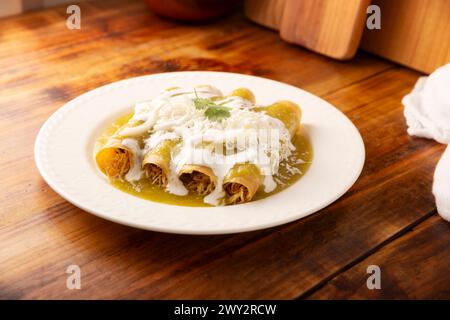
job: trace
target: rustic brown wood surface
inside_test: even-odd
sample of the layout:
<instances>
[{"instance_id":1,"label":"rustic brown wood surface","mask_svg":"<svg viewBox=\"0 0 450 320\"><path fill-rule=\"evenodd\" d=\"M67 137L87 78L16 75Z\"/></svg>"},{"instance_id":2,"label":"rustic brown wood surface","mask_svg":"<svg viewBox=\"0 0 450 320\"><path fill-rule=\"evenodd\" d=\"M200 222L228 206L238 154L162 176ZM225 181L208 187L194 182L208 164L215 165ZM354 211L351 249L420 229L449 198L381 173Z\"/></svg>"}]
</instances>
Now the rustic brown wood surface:
<instances>
[{"instance_id":1,"label":"rustic brown wood surface","mask_svg":"<svg viewBox=\"0 0 450 320\"><path fill-rule=\"evenodd\" d=\"M279 30L282 21L284 10L287 0L245 0L245 15L251 20L272 29Z\"/></svg>"},{"instance_id":2,"label":"rustic brown wood surface","mask_svg":"<svg viewBox=\"0 0 450 320\"><path fill-rule=\"evenodd\" d=\"M449 257L450 226L437 217L431 191L432 173L444 147L432 141L408 137L400 100L412 87L420 74L361 52L350 62L338 62L286 43L275 32L256 26L238 13L206 26L183 25L154 16L141 1L114 0L81 3L82 30L68 30L65 25L65 6L0 20L0 182L0 298L89 298L258 298L418 298L450 298ZM61 198L41 178L34 164L33 145L37 132L46 119L65 102L88 90L117 80L145 74L180 70L219 70L252 74L285 82L307 90L328 100L350 117L362 134L366 147L366 163L361 177L347 194L330 206L307 218L283 226L255 232L220 236L193 236L165 234L135 229L100 219L77 208ZM367 264L379 264L382 270L382 290L375 292L365 286ZM81 267L81 290L66 289L66 269L71 263Z\"/></svg>"},{"instance_id":3,"label":"rustic brown wood surface","mask_svg":"<svg viewBox=\"0 0 450 320\"><path fill-rule=\"evenodd\" d=\"M450 275L448 271L450 267L449 253L450 249L450 225L439 217L433 216L403 236L397 239L347 271L338 276L310 297L314 299L359 299L363 298L378 299L404 299L408 298L421 299L448 299L450 295ZM382 290L371 290L368 295L366 284L367 276L365 272L369 265L378 265L382 271Z\"/></svg>"},{"instance_id":4,"label":"rustic brown wood surface","mask_svg":"<svg viewBox=\"0 0 450 320\"><path fill-rule=\"evenodd\" d=\"M345 60L352 58L356 52L365 26L366 10L371 0L334 0L320 1L298 0L286 0L280 26L280 36L285 40L292 43L298 44L314 51L336 59Z\"/></svg>"},{"instance_id":5,"label":"rustic brown wood surface","mask_svg":"<svg viewBox=\"0 0 450 320\"><path fill-rule=\"evenodd\" d=\"M361 48L385 58L426 73L430 73L440 66L450 62L450 1L444 0L399 0L395 1L383 0L375 0L371 3L380 6L382 25L381 29L365 30L361 42Z\"/></svg>"}]
</instances>

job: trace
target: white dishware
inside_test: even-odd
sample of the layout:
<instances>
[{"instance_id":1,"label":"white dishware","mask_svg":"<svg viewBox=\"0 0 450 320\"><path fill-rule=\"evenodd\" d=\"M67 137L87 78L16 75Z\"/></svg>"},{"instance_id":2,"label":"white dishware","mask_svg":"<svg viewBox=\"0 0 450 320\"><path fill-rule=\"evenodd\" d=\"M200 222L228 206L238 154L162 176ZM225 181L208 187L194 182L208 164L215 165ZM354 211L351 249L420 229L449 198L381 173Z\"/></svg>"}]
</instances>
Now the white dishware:
<instances>
[{"instance_id":1,"label":"white dishware","mask_svg":"<svg viewBox=\"0 0 450 320\"><path fill-rule=\"evenodd\" d=\"M362 170L365 154L363 141L358 131L348 118L329 103L312 94L293 86L267 79L247 75L219 72L173 72L133 78L116 82L90 91L72 100L56 111L45 123L38 134L35 145L35 161L42 176L49 185L65 199L82 209L100 217L119 223L143 229L173 233L194 234L222 234L256 230L284 224L307 216L325 207L343 195L354 183ZM121 115L131 112L136 102L149 100L165 88L177 86L190 86L209 83L226 93L238 87L247 87L254 93L258 104L267 105L279 100L290 100L301 106L303 112L302 125L312 145L314 156L310 168L301 179L283 191L263 199L244 204L218 207L191 207L163 204L135 197L112 186L98 169L94 160L94 143L105 128Z\"/></svg>"}]
</instances>

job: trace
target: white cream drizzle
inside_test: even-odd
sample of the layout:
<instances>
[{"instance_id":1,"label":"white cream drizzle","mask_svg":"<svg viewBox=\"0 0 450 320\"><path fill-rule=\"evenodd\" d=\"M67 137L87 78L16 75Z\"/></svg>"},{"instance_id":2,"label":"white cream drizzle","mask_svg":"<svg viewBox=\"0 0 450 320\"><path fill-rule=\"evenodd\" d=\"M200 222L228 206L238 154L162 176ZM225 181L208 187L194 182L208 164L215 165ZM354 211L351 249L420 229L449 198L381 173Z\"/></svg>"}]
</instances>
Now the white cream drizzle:
<instances>
[{"instance_id":1,"label":"white cream drizzle","mask_svg":"<svg viewBox=\"0 0 450 320\"><path fill-rule=\"evenodd\" d=\"M137 147L133 168L124 178L130 181L134 181L142 176L141 167L136 161L142 161L142 155L156 146L164 140L180 139L181 143L176 154L172 154L171 169L168 179L167 192L178 195L186 195L188 191L178 177L181 168L186 164L203 165L209 167L217 177L216 188L208 195L204 197L204 202L214 205L219 205L224 193L222 186L224 178L229 171L238 163L252 163L257 165L264 177L263 182L265 192L271 192L278 186L272 175L277 172L280 162L287 159L295 148L291 142L289 132L281 121L267 115L263 112L254 112L252 103L239 97L225 97L214 102L230 108L230 116L220 121L211 121L206 118L203 110L197 110L192 102L195 97L206 98L221 97L222 93L217 89L211 86L200 86L194 88L181 88L165 91L151 101L136 104L135 111L132 121L140 120L145 122L137 126L124 129L119 133L125 137L134 137L149 132L153 133L145 141L145 148L141 151L136 140L128 138L124 140L134 152ZM238 152L225 153L220 152L215 147L219 146L222 151L224 146ZM244 145L235 145L238 137L246 137L247 141ZM268 141L267 130L271 130L277 134L270 137L273 141ZM199 144L207 142L208 147Z\"/></svg>"},{"instance_id":2,"label":"white cream drizzle","mask_svg":"<svg viewBox=\"0 0 450 320\"><path fill-rule=\"evenodd\" d=\"M139 144L135 139L129 138L127 138L122 141L122 145L123 145L129 149L130 149L133 155L130 169L124 177L126 180L132 182L132 181L136 181L141 179L143 173L141 169L142 157L142 152L140 148Z\"/></svg>"}]
</instances>

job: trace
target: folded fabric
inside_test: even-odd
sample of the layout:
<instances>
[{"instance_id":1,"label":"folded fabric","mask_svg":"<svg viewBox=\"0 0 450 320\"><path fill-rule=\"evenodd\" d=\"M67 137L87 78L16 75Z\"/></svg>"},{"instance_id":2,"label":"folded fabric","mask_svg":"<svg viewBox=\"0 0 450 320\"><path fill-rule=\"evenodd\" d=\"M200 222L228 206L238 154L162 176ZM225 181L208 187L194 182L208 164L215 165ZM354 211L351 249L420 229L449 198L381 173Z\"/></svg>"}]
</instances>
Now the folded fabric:
<instances>
[{"instance_id":1,"label":"folded fabric","mask_svg":"<svg viewBox=\"0 0 450 320\"><path fill-rule=\"evenodd\" d=\"M445 151L438 164L436 168L434 176L433 189L433 193L436 200L437 210L439 213L445 220L450 221L450 146L448 146Z\"/></svg>"},{"instance_id":2,"label":"folded fabric","mask_svg":"<svg viewBox=\"0 0 450 320\"><path fill-rule=\"evenodd\" d=\"M404 97L402 102L405 107L404 112L408 127L408 135L430 138L444 144L450 144L450 63L439 68L428 77L423 77L419 78L412 92ZM435 171L433 186L433 193L436 199L436 203L438 212L445 220L450 221L450 147L449 145L440 160Z\"/></svg>"}]
</instances>

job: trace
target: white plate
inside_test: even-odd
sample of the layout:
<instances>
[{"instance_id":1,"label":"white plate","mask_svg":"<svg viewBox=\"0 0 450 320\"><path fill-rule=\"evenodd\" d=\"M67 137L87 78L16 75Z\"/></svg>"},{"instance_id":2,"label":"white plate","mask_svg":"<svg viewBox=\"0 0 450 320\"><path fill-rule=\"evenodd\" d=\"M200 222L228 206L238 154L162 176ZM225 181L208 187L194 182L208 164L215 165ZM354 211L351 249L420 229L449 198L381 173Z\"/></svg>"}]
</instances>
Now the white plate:
<instances>
[{"instance_id":1,"label":"white plate","mask_svg":"<svg viewBox=\"0 0 450 320\"><path fill-rule=\"evenodd\" d=\"M175 233L194 234L221 234L248 231L280 225L309 215L332 203L347 191L357 179L362 169L365 156L363 141L358 131L348 118L327 102L309 93L295 87L267 79L246 75L218 72L175 72L138 77L109 84L86 93L67 103L53 114L42 127L35 142L35 160L40 173L49 185L65 199L84 210L111 221L143 229ZM269 104L277 100L291 100L299 104L303 111L303 123L312 145L314 153L313 163L306 174L296 183L278 194L250 203L225 207L188 207L168 205L140 199L114 188L97 169L93 157L94 142L107 125L120 115L132 110L134 103L150 99L166 87L196 85L210 83L226 93L237 87L246 87L253 91L259 104Z\"/></svg>"}]
</instances>

